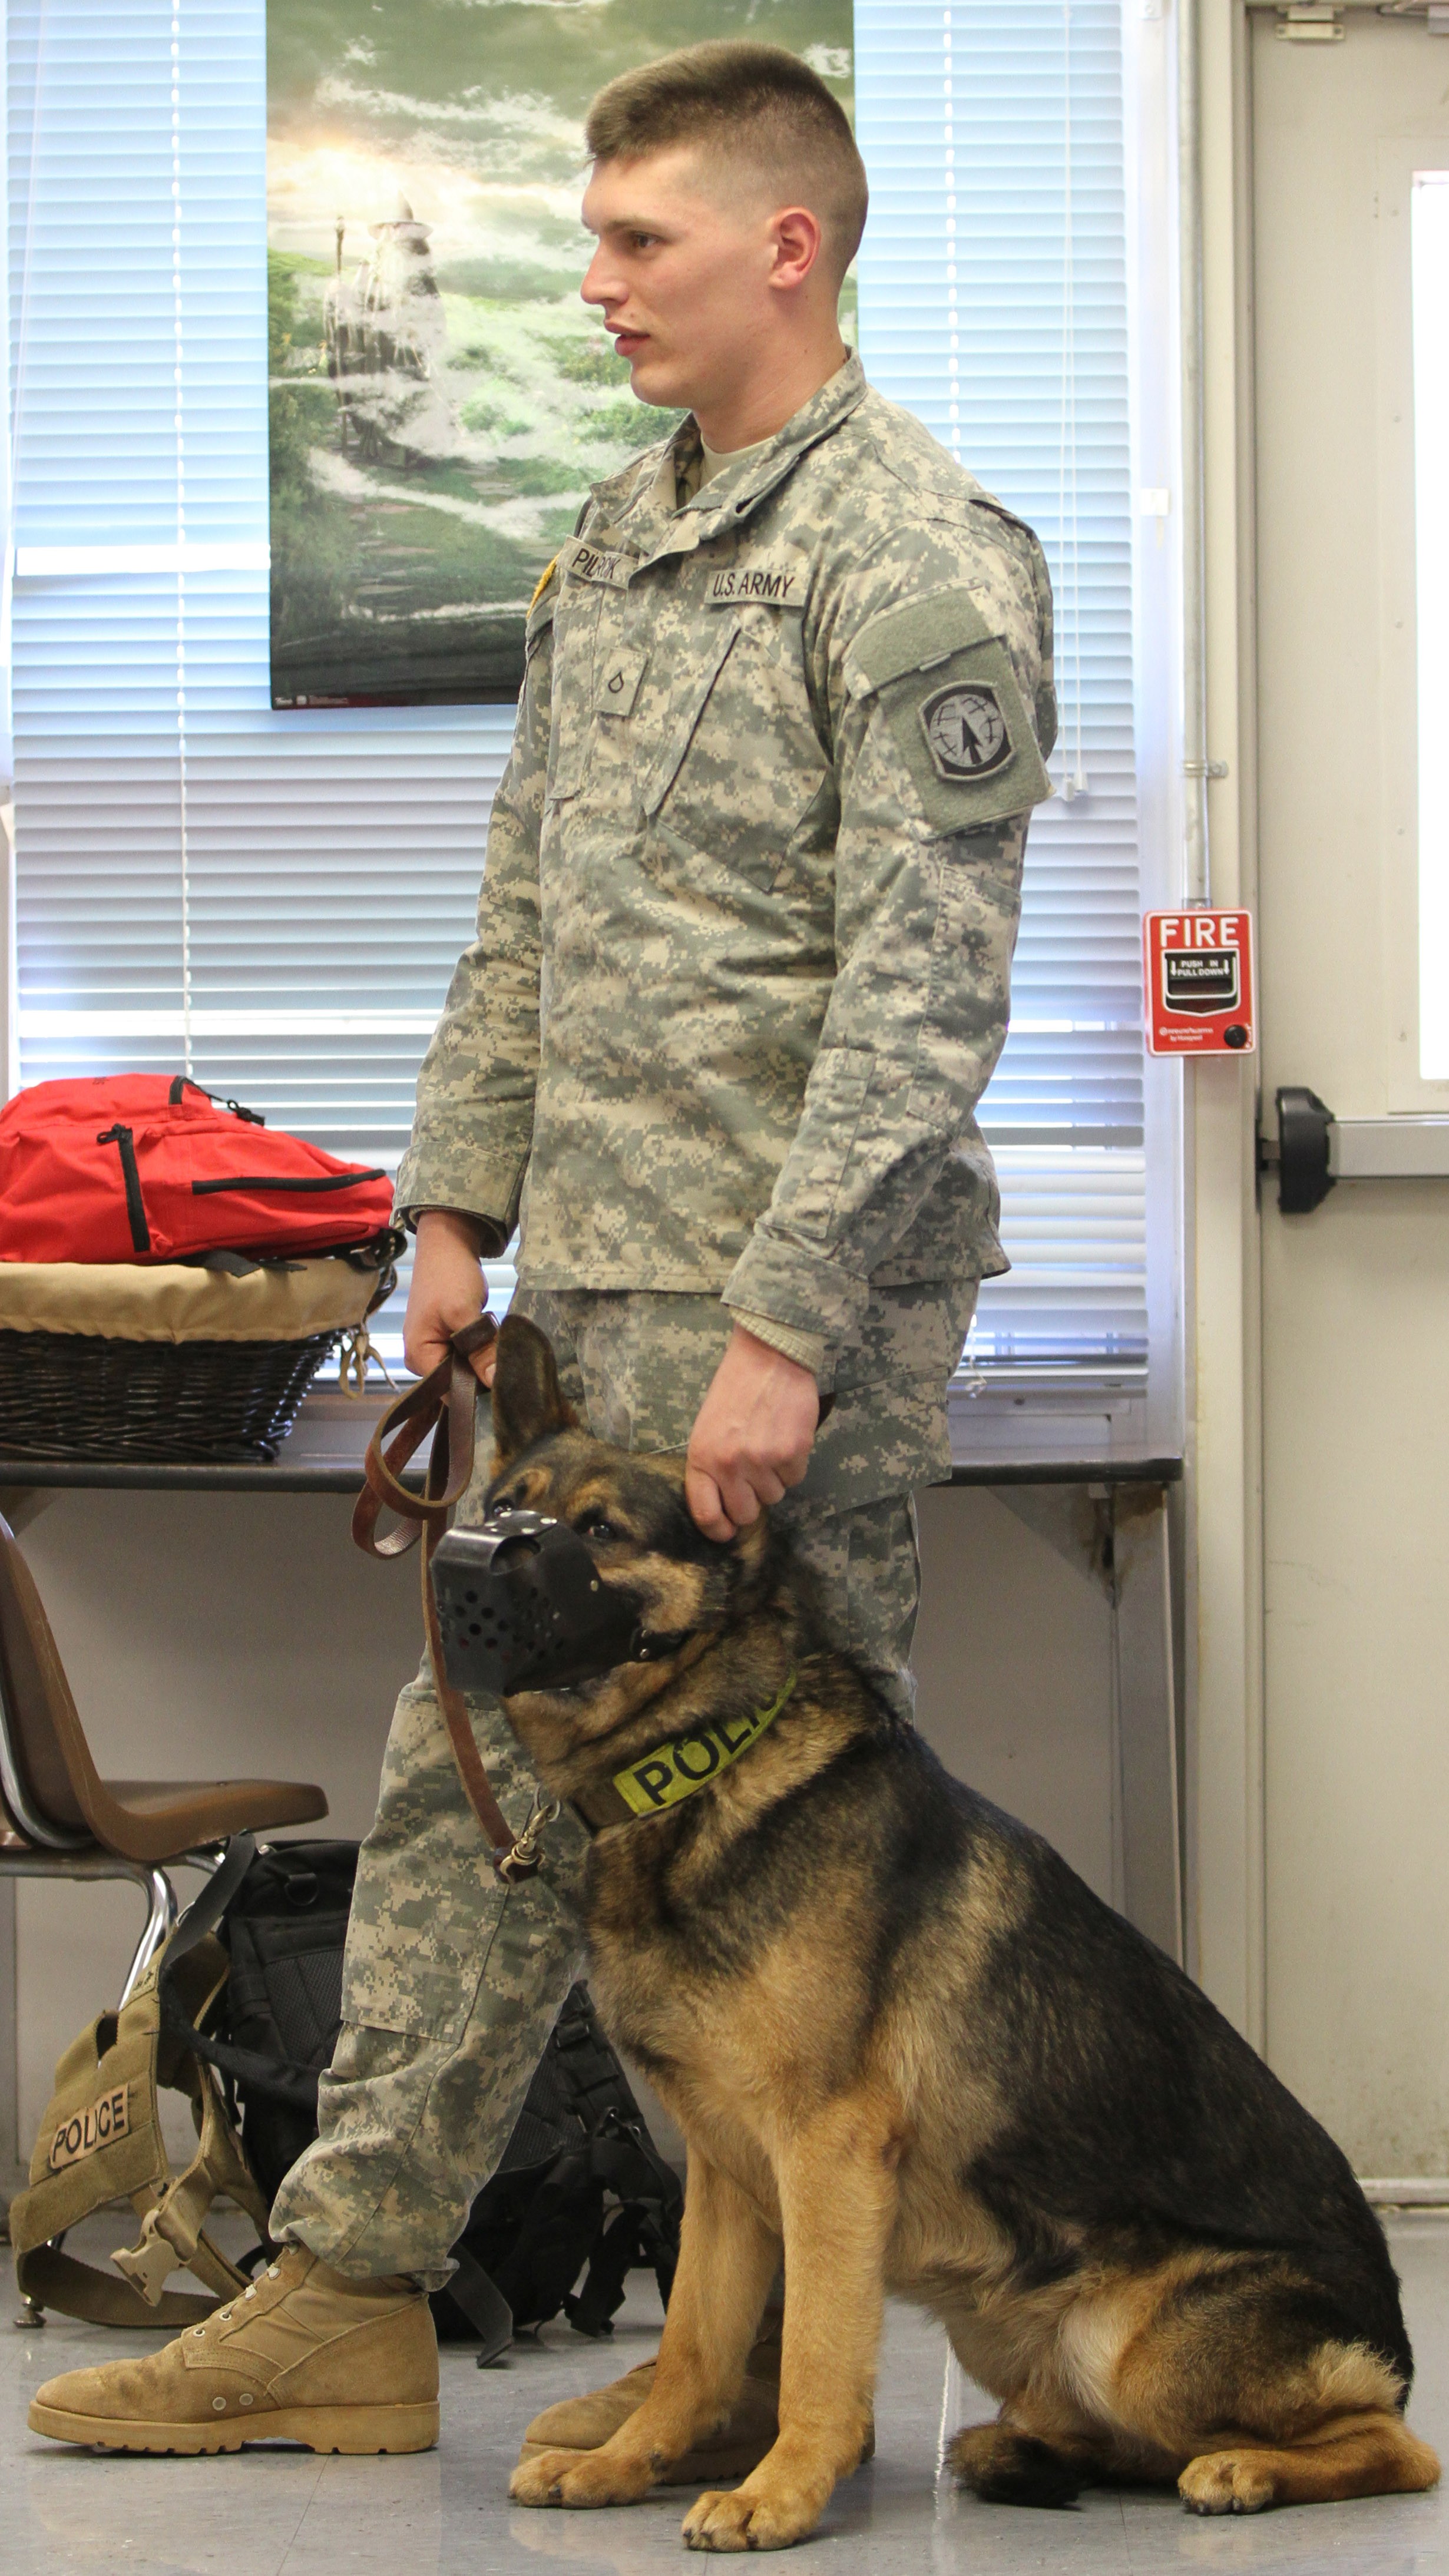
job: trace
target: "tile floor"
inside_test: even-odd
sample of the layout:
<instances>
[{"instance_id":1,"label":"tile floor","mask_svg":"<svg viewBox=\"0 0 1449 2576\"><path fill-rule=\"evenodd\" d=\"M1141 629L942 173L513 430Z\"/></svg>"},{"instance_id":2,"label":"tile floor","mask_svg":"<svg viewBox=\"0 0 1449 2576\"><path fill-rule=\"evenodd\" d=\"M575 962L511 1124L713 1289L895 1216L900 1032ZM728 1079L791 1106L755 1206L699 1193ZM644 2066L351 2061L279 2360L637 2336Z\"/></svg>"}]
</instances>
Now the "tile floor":
<instances>
[{"instance_id":1,"label":"tile floor","mask_svg":"<svg viewBox=\"0 0 1449 2576\"><path fill-rule=\"evenodd\" d=\"M546 2576L550 2567L632 2576L681 2565L679 2494L624 2511L583 2514L512 2509L505 2484L524 2425L540 2407L613 2376L653 2349L658 2305L639 2295L622 2314L612 2346L588 2346L557 2326L513 2353L506 2369L478 2373L465 2347L444 2351L442 2440L437 2453L401 2461L324 2459L286 2448L209 2461L124 2459L71 2452L30 2436L23 2406L42 2377L149 2341L53 2319L42 2332L1 2326L4 2387L0 2402L0 2576L213 2576ZM987 2507L936 2480L944 2401L948 2432L991 2411L950 2365L938 2330L909 2310L890 2315L878 2395L877 2459L836 2494L819 2534L781 2563L809 2576L1028 2576L1156 2576L1168 2570L1331 2570L1345 2576L1449 2576L1449 2495L1375 2500L1223 2521L1188 2518L1170 2495L1093 2493L1066 2513ZM1390 2227L1420 2365L1412 2421L1449 2456L1449 2217L1403 2216ZM104 2261L117 2229L92 2221L80 2249Z\"/></svg>"}]
</instances>

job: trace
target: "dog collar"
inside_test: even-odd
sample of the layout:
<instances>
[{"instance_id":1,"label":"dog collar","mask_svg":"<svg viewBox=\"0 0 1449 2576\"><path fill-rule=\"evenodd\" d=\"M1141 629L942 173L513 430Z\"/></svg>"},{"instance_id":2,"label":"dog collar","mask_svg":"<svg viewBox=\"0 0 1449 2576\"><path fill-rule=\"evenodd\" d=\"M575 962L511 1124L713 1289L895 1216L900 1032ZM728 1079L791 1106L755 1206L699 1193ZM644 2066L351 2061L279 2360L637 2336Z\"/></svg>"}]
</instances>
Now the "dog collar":
<instances>
[{"instance_id":1,"label":"dog collar","mask_svg":"<svg viewBox=\"0 0 1449 2576\"><path fill-rule=\"evenodd\" d=\"M590 1830L662 1813L707 1786L748 1752L781 1713L797 1686L798 1674L793 1669L771 1703L735 1720L713 1722L670 1738L615 1773L609 1783L573 1803Z\"/></svg>"}]
</instances>

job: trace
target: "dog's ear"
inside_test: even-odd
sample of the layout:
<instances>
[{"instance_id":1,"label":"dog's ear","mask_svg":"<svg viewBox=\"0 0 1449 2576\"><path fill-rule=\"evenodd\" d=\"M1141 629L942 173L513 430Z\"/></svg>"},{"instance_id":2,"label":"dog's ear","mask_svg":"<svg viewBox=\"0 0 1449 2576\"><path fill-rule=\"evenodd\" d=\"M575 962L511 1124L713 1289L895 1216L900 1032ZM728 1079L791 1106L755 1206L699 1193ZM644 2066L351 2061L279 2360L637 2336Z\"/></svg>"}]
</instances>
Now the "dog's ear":
<instances>
[{"instance_id":1,"label":"dog's ear","mask_svg":"<svg viewBox=\"0 0 1449 2576\"><path fill-rule=\"evenodd\" d=\"M498 1336L496 1369L492 1391L492 1418L494 1438L493 1475L499 1474L512 1458L545 1436L575 1426L578 1417L563 1398L553 1351L548 1339L531 1321L511 1314L505 1318Z\"/></svg>"}]
</instances>

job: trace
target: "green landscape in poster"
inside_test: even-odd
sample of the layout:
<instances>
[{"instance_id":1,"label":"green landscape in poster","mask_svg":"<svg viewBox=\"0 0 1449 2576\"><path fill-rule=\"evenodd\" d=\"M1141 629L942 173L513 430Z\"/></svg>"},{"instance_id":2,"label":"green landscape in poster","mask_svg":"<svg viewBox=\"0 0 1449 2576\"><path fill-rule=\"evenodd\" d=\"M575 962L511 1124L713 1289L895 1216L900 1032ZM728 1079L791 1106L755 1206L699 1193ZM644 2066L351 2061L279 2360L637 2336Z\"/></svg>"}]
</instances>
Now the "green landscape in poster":
<instances>
[{"instance_id":1,"label":"green landscape in poster","mask_svg":"<svg viewBox=\"0 0 1449 2576\"><path fill-rule=\"evenodd\" d=\"M270 0L268 194L273 705L284 707L511 699L521 679L523 620L536 579L573 525L589 488L673 423L632 396L627 371L577 292L592 247L580 224L584 110L596 88L623 69L707 36L748 35L797 50L852 105L852 0Z\"/></svg>"}]
</instances>

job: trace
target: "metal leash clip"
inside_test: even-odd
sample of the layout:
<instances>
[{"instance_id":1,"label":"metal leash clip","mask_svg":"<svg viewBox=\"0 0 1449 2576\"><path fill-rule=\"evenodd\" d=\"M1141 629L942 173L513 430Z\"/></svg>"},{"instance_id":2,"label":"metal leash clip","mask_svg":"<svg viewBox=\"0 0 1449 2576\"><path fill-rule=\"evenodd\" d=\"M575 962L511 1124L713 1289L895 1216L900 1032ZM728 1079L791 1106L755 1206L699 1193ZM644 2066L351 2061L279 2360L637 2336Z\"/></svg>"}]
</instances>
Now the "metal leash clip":
<instances>
[{"instance_id":1,"label":"metal leash clip","mask_svg":"<svg viewBox=\"0 0 1449 2576\"><path fill-rule=\"evenodd\" d=\"M556 1821L561 1812L561 1802L536 1791L529 1816L522 1832L501 1859L495 1862L496 1874L510 1884L536 1874L542 1862L542 1836L545 1830Z\"/></svg>"}]
</instances>

